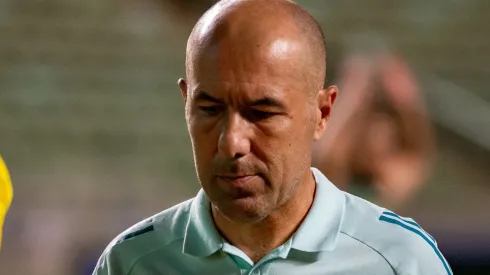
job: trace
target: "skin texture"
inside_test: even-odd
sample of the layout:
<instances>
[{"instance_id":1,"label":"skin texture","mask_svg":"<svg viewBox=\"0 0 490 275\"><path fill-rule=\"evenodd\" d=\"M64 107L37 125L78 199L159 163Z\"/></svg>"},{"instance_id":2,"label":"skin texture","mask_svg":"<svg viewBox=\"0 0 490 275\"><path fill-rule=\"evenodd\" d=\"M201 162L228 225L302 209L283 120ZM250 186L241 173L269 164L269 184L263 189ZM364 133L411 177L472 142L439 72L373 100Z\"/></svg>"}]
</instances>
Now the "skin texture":
<instances>
[{"instance_id":1,"label":"skin texture","mask_svg":"<svg viewBox=\"0 0 490 275\"><path fill-rule=\"evenodd\" d=\"M221 1L207 12L196 25L189 39L187 50L186 69L187 80L179 79L179 85L185 102L186 120L192 144L198 179L212 205L212 214L217 228L226 239L245 253L255 262L286 241L295 231L308 212L314 197L315 183L310 170L312 143L320 138L326 126L337 91L336 87L323 88L326 58L323 35L312 17L300 7L289 1L243 0L239 1Z\"/></svg>"}]
</instances>

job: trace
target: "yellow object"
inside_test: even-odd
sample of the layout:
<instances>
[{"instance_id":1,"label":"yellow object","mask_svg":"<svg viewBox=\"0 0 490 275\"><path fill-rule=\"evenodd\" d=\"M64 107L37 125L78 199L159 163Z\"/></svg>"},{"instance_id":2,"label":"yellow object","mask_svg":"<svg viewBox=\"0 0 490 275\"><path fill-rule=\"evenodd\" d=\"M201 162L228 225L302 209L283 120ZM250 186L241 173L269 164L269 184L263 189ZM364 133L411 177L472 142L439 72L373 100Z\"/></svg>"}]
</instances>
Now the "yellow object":
<instances>
[{"instance_id":1,"label":"yellow object","mask_svg":"<svg viewBox=\"0 0 490 275\"><path fill-rule=\"evenodd\" d=\"M1 156L0 157L0 248L2 243L2 232L4 220L8 209L11 203L13 196L13 191L11 182L9 174L6 166Z\"/></svg>"}]
</instances>

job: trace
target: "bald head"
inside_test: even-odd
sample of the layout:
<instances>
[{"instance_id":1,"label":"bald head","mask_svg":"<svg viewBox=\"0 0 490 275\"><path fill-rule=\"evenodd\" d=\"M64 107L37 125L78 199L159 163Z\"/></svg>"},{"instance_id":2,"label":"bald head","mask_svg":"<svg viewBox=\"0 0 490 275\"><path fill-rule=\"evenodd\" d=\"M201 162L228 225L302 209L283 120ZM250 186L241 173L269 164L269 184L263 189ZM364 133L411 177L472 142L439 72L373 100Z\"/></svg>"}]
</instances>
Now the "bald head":
<instances>
[{"instance_id":1,"label":"bald head","mask_svg":"<svg viewBox=\"0 0 490 275\"><path fill-rule=\"evenodd\" d=\"M188 77L192 76L196 65L203 55L214 57L221 61L227 56L226 52L233 51L235 55L244 59L268 62L272 59L285 61L281 66L280 70L291 70L291 73L300 75L307 86L308 91L313 93L317 92L323 87L326 71L326 51L324 37L320 26L308 12L293 2L285 0L224 0L219 2L204 14L193 29L187 45L186 70ZM243 62L237 59L234 66L244 66ZM256 66L260 67L260 62L254 62ZM252 70L261 70L258 67Z\"/></svg>"}]
</instances>

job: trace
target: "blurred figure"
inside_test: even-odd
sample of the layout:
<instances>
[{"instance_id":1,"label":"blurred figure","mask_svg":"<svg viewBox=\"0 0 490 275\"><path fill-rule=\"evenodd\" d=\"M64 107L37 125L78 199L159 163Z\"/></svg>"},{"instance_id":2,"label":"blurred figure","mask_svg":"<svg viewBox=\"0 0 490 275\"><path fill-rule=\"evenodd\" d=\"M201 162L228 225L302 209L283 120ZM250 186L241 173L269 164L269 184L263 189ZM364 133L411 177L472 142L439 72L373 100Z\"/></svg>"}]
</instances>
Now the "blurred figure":
<instances>
[{"instance_id":1,"label":"blurred figure","mask_svg":"<svg viewBox=\"0 0 490 275\"><path fill-rule=\"evenodd\" d=\"M4 220L8 209L10 205L12 200L13 194L10 178L7 168L0 154L0 249L2 244L2 232Z\"/></svg>"},{"instance_id":2,"label":"blurred figure","mask_svg":"<svg viewBox=\"0 0 490 275\"><path fill-rule=\"evenodd\" d=\"M426 181L434 152L433 139L430 126L415 78L408 66L401 58L388 54L373 56L355 56L347 59L340 73L340 96L335 105L330 124L322 139L313 146L313 165L317 167L341 188L362 197L392 208L409 200Z\"/></svg>"}]
</instances>

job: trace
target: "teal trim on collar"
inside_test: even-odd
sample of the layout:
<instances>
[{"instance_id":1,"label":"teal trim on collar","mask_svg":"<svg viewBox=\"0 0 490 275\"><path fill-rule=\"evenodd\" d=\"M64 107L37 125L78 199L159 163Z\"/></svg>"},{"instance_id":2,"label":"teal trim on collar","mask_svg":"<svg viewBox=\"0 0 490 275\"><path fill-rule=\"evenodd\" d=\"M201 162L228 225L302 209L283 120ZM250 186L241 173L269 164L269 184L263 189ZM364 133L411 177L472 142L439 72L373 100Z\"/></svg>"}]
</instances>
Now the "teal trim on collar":
<instances>
[{"instance_id":1,"label":"teal trim on collar","mask_svg":"<svg viewBox=\"0 0 490 275\"><path fill-rule=\"evenodd\" d=\"M320 171L315 168L311 168L316 184L315 198L309 212L297 231L293 236L293 241L292 248L298 250L308 252L331 251L335 248L337 238L339 234L345 206L345 198L344 193L331 183Z\"/></svg>"},{"instance_id":2,"label":"teal trim on collar","mask_svg":"<svg viewBox=\"0 0 490 275\"><path fill-rule=\"evenodd\" d=\"M183 253L198 257L210 256L223 247L223 240L219 233L218 233L211 215L210 203L202 189L201 189L193 201L191 206L189 218L185 233L183 245Z\"/></svg>"}]
</instances>

